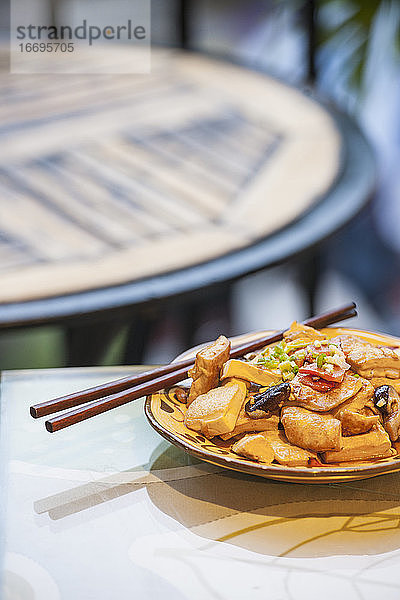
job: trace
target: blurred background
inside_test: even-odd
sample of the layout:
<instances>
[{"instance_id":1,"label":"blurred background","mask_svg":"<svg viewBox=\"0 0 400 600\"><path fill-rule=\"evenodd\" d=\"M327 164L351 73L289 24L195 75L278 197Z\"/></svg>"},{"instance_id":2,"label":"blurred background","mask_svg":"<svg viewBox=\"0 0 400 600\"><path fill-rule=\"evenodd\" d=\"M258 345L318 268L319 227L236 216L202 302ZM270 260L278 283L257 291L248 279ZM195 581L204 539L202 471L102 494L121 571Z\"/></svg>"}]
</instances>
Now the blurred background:
<instances>
[{"instance_id":1,"label":"blurred background","mask_svg":"<svg viewBox=\"0 0 400 600\"><path fill-rule=\"evenodd\" d=\"M374 149L378 171L376 191L369 205L345 228L318 246L312 257L315 278L312 305L316 312L353 300L357 302L360 316L354 326L400 335L400 3L396 0L323 0L312 2L289 0L198 0L185 3L185 18L183 39L182 2L170 0L151 0L152 42L154 46L179 47L234 61L246 67L267 73L305 90L316 89L318 95L350 115L360 126ZM254 330L286 327L294 319L303 319L310 314L310 297L301 280L304 271L303 258L299 258L245 277L229 286L228 293L205 295L199 303L188 305L184 315L181 307L173 303L151 308L146 316L145 332L140 335L127 317L114 335L100 341L105 347L97 364L145 363L154 364L169 361L190 343L196 344L210 339L221 333L232 335ZM64 328L56 324L33 328L11 329L0 332L0 369L58 367L67 364ZM68 13L85 12L85 3L93 4L93 0L33 0L39 10L68 18ZM8 13L3 4L0 15L3 41L7 41ZM108 0L95 0L99 14ZM9 100L6 94L0 94L0 101L4 108ZM192 331L187 335L187 321L192 321ZM137 339L141 352L134 348Z\"/></svg>"}]
</instances>

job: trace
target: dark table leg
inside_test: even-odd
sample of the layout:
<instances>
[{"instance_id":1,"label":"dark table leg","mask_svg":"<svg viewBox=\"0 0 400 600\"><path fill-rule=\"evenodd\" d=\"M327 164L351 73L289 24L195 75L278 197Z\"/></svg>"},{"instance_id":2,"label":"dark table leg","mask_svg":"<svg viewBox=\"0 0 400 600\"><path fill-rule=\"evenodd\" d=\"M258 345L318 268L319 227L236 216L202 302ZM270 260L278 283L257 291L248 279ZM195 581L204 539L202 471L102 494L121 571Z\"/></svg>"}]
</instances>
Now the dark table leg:
<instances>
[{"instance_id":1,"label":"dark table leg","mask_svg":"<svg viewBox=\"0 0 400 600\"><path fill-rule=\"evenodd\" d=\"M227 284L213 288L207 288L199 294L196 298L186 302L182 309L181 321L182 323L184 344L186 349L198 344L214 339L221 334L228 336L231 334L232 315L231 314L231 300L232 284Z\"/></svg>"},{"instance_id":2,"label":"dark table leg","mask_svg":"<svg viewBox=\"0 0 400 600\"><path fill-rule=\"evenodd\" d=\"M177 29L178 45L183 49L189 49L190 45L189 22L190 0L178 0L177 7Z\"/></svg>"},{"instance_id":3,"label":"dark table leg","mask_svg":"<svg viewBox=\"0 0 400 600\"><path fill-rule=\"evenodd\" d=\"M125 324L119 320L82 323L70 325L65 328L65 366L95 366L101 364L108 349L111 342Z\"/></svg>"},{"instance_id":4,"label":"dark table leg","mask_svg":"<svg viewBox=\"0 0 400 600\"><path fill-rule=\"evenodd\" d=\"M316 314L316 295L322 269L322 259L320 249L314 249L307 253L297 261L296 265L297 277L306 295L307 307L307 317Z\"/></svg>"},{"instance_id":5,"label":"dark table leg","mask_svg":"<svg viewBox=\"0 0 400 600\"><path fill-rule=\"evenodd\" d=\"M203 342L212 340L222 333L229 336L231 329L231 285L226 284L218 287L207 288L185 298L160 306L153 310L149 309L142 310L131 319L128 331L122 360L122 364L142 364L149 339L154 344L157 340L157 329L163 330L164 320L169 318L172 323L176 323L176 331L173 327L170 335L176 335L181 341L181 352ZM175 357L172 353L170 360Z\"/></svg>"},{"instance_id":6,"label":"dark table leg","mask_svg":"<svg viewBox=\"0 0 400 600\"><path fill-rule=\"evenodd\" d=\"M315 58L317 41L316 26L316 4L315 0L305 0L303 7L303 11L304 23L307 35L307 83L310 85L314 85L317 78L317 74Z\"/></svg>"},{"instance_id":7,"label":"dark table leg","mask_svg":"<svg viewBox=\"0 0 400 600\"><path fill-rule=\"evenodd\" d=\"M156 315L148 311L141 311L132 318L129 325L122 359L122 364L137 365L143 363L144 355L150 334L154 326Z\"/></svg>"}]
</instances>

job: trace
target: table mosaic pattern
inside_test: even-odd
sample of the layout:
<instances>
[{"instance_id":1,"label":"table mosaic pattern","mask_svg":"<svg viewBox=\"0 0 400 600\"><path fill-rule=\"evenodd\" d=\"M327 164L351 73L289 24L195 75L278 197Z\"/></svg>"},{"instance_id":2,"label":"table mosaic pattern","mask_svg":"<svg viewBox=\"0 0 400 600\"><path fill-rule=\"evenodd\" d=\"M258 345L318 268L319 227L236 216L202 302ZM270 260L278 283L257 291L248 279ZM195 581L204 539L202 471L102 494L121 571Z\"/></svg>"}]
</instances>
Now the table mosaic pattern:
<instances>
[{"instance_id":1,"label":"table mosaic pattern","mask_svg":"<svg viewBox=\"0 0 400 600\"><path fill-rule=\"evenodd\" d=\"M332 185L340 169L341 140L332 118L321 106L295 90L265 76L215 60L180 52L153 50L151 75L2 76L0 99L0 272L3 283L0 292L0 302L21 301L127 282L203 262L244 247L281 228L310 208ZM113 59L125 59L127 50L119 50Z\"/></svg>"}]
</instances>

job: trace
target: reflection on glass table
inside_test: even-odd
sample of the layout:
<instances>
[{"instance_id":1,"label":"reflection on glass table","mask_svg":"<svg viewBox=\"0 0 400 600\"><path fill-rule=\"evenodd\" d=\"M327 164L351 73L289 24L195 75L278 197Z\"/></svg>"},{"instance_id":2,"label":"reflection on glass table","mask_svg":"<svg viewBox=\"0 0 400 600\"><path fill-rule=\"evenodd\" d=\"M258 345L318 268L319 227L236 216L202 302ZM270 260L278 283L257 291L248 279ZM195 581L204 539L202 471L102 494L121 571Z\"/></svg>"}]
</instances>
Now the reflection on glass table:
<instances>
[{"instance_id":1,"label":"reflection on glass table","mask_svg":"<svg viewBox=\"0 0 400 600\"><path fill-rule=\"evenodd\" d=\"M377 592L383 593L386 600L399 599L400 529L399 473L351 483L312 486L272 481L236 473L195 460L156 435L144 417L142 399L52 435L45 431L43 422L31 419L28 408L30 404L123 376L140 367L4 372L2 382L1 469L6 486L2 485L3 546L2 588L3 600L33 600L71 598L78 600L160 596L170 599L203 599L262 598L303 600L323 595L328 600L341 596L347 600L376 597Z\"/></svg>"}]
</instances>

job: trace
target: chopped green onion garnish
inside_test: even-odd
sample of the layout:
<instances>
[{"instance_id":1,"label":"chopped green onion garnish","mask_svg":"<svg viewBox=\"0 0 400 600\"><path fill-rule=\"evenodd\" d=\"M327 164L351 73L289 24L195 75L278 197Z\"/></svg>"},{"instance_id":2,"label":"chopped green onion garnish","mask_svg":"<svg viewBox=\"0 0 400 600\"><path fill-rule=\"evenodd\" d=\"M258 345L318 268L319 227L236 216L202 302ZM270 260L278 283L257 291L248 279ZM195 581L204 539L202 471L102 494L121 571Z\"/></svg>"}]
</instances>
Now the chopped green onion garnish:
<instances>
[{"instance_id":1,"label":"chopped green onion garnish","mask_svg":"<svg viewBox=\"0 0 400 600\"><path fill-rule=\"evenodd\" d=\"M257 364L265 367L269 369L276 369L279 365L279 360L269 356L259 356L257 363Z\"/></svg>"},{"instance_id":2,"label":"chopped green onion garnish","mask_svg":"<svg viewBox=\"0 0 400 600\"><path fill-rule=\"evenodd\" d=\"M279 361L272 359L270 359L265 362L265 366L266 366L271 369L276 369L279 365Z\"/></svg>"},{"instance_id":3,"label":"chopped green onion garnish","mask_svg":"<svg viewBox=\"0 0 400 600\"><path fill-rule=\"evenodd\" d=\"M283 353L279 358L280 363L290 361L290 357L285 353Z\"/></svg>"},{"instance_id":4,"label":"chopped green onion garnish","mask_svg":"<svg viewBox=\"0 0 400 600\"><path fill-rule=\"evenodd\" d=\"M295 359L299 361L300 361L304 360L306 355L306 351L304 350L299 350L295 352L295 353L290 357Z\"/></svg>"},{"instance_id":5,"label":"chopped green onion garnish","mask_svg":"<svg viewBox=\"0 0 400 600\"><path fill-rule=\"evenodd\" d=\"M293 368L289 360L283 362L281 362L279 366L279 369L282 371L280 372L292 371L292 367Z\"/></svg>"},{"instance_id":6,"label":"chopped green onion garnish","mask_svg":"<svg viewBox=\"0 0 400 600\"><path fill-rule=\"evenodd\" d=\"M304 348L308 345L308 342L302 341L293 341L286 344L286 353L288 353L294 350L296 350Z\"/></svg>"},{"instance_id":7,"label":"chopped green onion garnish","mask_svg":"<svg viewBox=\"0 0 400 600\"><path fill-rule=\"evenodd\" d=\"M282 374L282 379L285 381L289 381L293 379L295 375L294 374L293 372L287 371Z\"/></svg>"},{"instance_id":8,"label":"chopped green onion garnish","mask_svg":"<svg viewBox=\"0 0 400 600\"><path fill-rule=\"evenodd\" d=\"M284 350L281 346L277 345L276 345L273 350L273 355L277 357L280 357L283 353L284 355Z\"/></svg>"}]
</instances>

